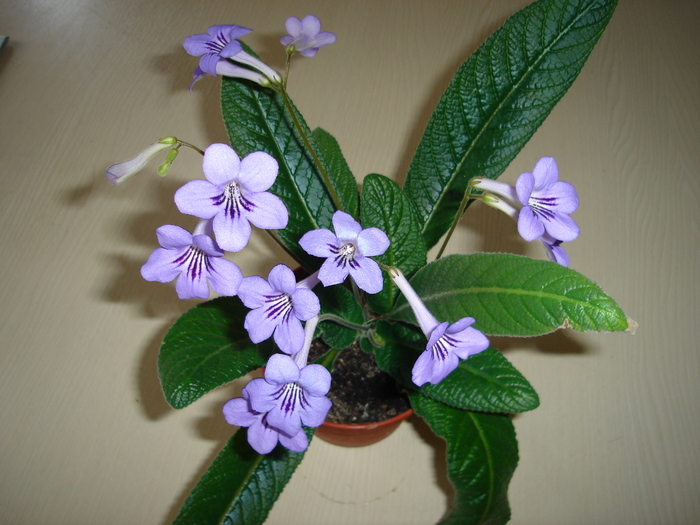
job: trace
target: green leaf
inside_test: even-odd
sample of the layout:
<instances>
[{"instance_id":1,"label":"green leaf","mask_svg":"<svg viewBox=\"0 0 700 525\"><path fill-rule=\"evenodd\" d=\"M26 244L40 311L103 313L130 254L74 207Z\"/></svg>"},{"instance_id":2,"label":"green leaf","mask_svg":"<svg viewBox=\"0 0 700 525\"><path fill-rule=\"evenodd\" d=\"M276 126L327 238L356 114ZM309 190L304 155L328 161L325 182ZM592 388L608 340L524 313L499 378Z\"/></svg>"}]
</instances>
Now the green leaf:
<instances>
[{"instance_id":1,"label":"green leaf","mask_svg":"<svg viewBox=\"0 0 700 525\"><path fill-rule=\"evenodd\" d=\"M168 331L161 346L158 361L159 376L166 399L171 406L178 409L187 406L208 392L265 365L265 361L257 347L249 340L247 332L243 327L243 321L248 311L237 297L220 297L196 306L182 315Z\"/></svg>"},{"instance_id":2,"label":"green leaf","mask_svg":"<svg viewBox=\"0 0 700 525\"><path fill-rule=\"evenodd\" d=\"M231 438L198 483L186 501L174 523L176 525L196 525L233 524L262 525L273 506L305 454L292 452L279 446L269 454L261 455L254 451L246 441L247 432L245 428L241 428ZM310 440L315 429L306 429Z\"/></svg>"},{"instance_id":3,"label":"green leaf","mask_svg":"<svg viewBox=\"0 0 700 525\"><path fill-rule=\"evenodd\" d=\"M326 131L320 128L316 128L312 133L319 147L325 162L329 178L338 196L344 211L348 213L357 219L359 216L359 196L357 183L343 155L339 145L334 137Z\"/></svg>"},{"instance_id":4,"label":"green leaf","mask_svg":"<svg viewBox=\"0 0 700 525\"><path fill-rule=\"evenodd\" d=\"M511 516L507 496L508 486L518 462L518 450L514 427L509 416L466 411L447 406L418 393L412 393L410 397L412 406L416 413L426 421L433 431L447 442L447 464L448 476L456 491L455 503L449 515L439 523L466 525L486 524L495 525L506 523Z\"/></svg>"},{"instance_id":5,"label":"green leaf","mask_svg":"<svg viewBox=\"0 0 700 525\"><path fill-rule=\"evenodd\" d=\"M540 405L538 395L522 374L496 349L491 348L461 361L458 367L437 385L426 384L418 389L421 394L456 408L488 412L517 413L535 409ZM412 383L411 373L414 362L425 349L427 342L425 336L416 328L398 323L389 323L381 321L376 325L374 337L383 347L373 347L367 339L360 340L363 350L374 353L379 367L396 378L399 383L409 390L416 390L416 386Z\"/></svg>"},{"instance_id":6,"label":"green leaf","mask_svg":"<svg viewBox=\"0 0 700 525\"><path fill-rule=\"evenodd\" d=\"M364 321L362 310L351 292L342 285L326 287L317 287L315 291L321 303L321 316L330 314L355 324L362 325ZM357 330L339 324L331 320L319 322L319 329L325 343L334 348L343 349L349 346L357 339L360 334Z\"/></svg>"},{"instance_id":7,"label":"green leaf","mask_svg":"<svg viewBox=\"0 0 700 525\"><path fill-rule=\"evenodd\" d=\"M405 184L405 190L417 209L427 247L431 248L450 227L466 191L468 180L473 177L497 178L527 142L574 81L611 17L618 0L538 0L514 15L481 46L460 68L439 102L411 163Z\"/></svg>"},{"instance_id":8,"label":"green leaf","mask_svg":"<svg viewBox=\"0 0 700 525\"><path fill-rule=\"evenodd\" d=\"M377 227L386 233L391 243L386 252L374 259L385 265L399 267L407 276L426 263L426 249L421 235L420 224L409 201L399 186L389 178L376 174L370 174L363 180L362 195L362 228ZM367 296L370 308L379 314L387 313L391 308L399 291L391 279L383 271L384 286L381 292Z\"/></svg>"},{"instance_id":9,"label":"green leaf","mask_svg":"<svg viewBox=\"0 0 700 525\"><path fill-rule=\"evenodd\" d=\"M533 336L548 333L566 327L579 331L618 331L628 329L628 320L620 307L593 282L576 271L549 261L537 260L511 254L495 253L476 253L468 255L451 255L429 264L417 272L410 282L427 307L438 320L453 322L464 317L473 317L476 321L473 326L489 335ZM416 323L415 318L405 298L401 296L389 316L395 319Z\"/></svg>"},{"instance_id":10,"label":"green leaf","mask_svg":"<svg viewBox=\"0 0 700 525\"><path fill-rule=\"evenodd\" d=\"M319 228L331 228L331 217L336 209L329 192L322 180L311 155L306 148L293 123L291 113L286 109L282 96L269 89L263 88L253 83L223 77L221 94L222 112L232 147L241 157L256 151L263 151L273 156L279 164L279 174L270 191L281 198L289 210L289 221L286 229L276 231L282 241L294 257L307 269L316 270L323 260L309 255L299 247L298 240L305 232ZM314 138L299 112L294 107L294 113L315 151L320 152Z\"/></svg>"}]
</instances>

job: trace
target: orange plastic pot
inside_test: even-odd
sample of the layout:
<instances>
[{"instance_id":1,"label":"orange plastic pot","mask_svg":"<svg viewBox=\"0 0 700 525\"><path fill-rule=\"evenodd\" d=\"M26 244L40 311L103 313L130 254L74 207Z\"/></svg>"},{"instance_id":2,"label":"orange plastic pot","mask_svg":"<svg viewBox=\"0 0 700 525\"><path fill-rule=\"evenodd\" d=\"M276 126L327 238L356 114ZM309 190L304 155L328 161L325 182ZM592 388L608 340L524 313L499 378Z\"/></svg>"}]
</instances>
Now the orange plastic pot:
<instances>
[{"instance_id":1,"label":"orange plastic pot","mask_svg":"<svg viewBox=\"0 0 700 525\"><path fill-rule=\"evenodd\" d=\"M359 447L369 445L378 442L387 437L397 429L401 422L413 414L413 409L408 410L391 418L379 422L362 424L348 424L326 421L316 429L315 435L327 442L340 446L351 447Z\"/></svg>"}]
</instances>

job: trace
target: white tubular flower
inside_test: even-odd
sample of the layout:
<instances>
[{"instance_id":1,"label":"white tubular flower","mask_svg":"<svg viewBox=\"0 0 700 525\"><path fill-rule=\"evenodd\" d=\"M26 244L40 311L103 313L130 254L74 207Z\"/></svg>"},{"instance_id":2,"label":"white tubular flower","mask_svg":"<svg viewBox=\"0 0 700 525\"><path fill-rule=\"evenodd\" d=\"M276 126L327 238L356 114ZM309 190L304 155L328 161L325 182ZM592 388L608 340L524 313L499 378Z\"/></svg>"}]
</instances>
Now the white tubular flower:
<instances>
[{"instance_id":1,"label":"white tubular flower","mask_svg":"<svg viewBox=\"0 0 700 525\"><path fill-rule=\"evenodd\" d=\"M111 165L106 171L107 180L114 185L119 185L130 177L143 169L147 163L157 155L161 151L172 147L176 145L177 141L174 137L164 137L157 142L153 143L135 157L125 161Z\"/></svg>"}]
</instances>

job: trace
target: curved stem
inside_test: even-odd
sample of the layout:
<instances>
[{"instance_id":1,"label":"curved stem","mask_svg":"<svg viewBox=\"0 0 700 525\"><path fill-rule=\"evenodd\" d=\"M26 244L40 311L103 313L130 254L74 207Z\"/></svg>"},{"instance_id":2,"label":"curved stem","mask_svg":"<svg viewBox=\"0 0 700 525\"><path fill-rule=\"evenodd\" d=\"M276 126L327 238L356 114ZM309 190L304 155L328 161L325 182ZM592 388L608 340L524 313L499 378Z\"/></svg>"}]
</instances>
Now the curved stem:
<instances>
[{"instance_id":1,"label":"curved stem","mask_svg":"<svg viewBox=\"0 0 700 525\"><path fill-rule=\"evenodd\" d=\"M350 322L334 314L323 314L319 316L318 321L320 323L326 321L330 321L338 324L348 328L363 332L369 330L370 327Z\"/></svg>"},{"instance_id":2,"label":"curved stem","mask_svg":"<svg viewBox=\"0 0 700 525\"><path fill-rule=\"evenodd\" d=\"M461 217L465 210L469 200L473 199L471 181L470 182L461 202L457 213L446 236L438 253L435 260L438 260L442 255Z\"/></svg>"},{"instance_id":3,"label":"curved stem","mask_svg":"<svg viewBox=\"0 0 700 525\"><path fill-rule=\"evenodd\" d=\"M291 116L295 126L303 141L307 149L311 155L316 166L324 181L337 209L343 211L344 211L337 194L324 167L320 161L314 150L311 146L310 142L300 123L297 118L296 114L284 87L281 87L278 91L282 96L285 105Z\"/></svg>"}]
</instances>

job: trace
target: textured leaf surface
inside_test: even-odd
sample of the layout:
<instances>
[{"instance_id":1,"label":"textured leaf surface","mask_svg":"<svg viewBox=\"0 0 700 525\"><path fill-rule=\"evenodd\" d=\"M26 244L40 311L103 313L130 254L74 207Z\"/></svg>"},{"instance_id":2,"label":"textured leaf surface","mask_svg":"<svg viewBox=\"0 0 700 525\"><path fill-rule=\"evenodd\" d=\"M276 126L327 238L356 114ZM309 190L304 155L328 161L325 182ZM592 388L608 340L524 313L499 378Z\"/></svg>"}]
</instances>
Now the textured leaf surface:
<instances>
[{"instance_id":1,"label":"textured leaf surface","mask_svg":"<svg viewBox=\"0 0 700 525\"><path fill-rule=\"evenodd\" d=\"M220 297L196 306L181 316L169 330L163 341L158 358L158 369L162 387L168 403L175 408L182 408L190 404L206 393L263 366L266 362L255 345L249 340L247 332L243 327L244 318L248 311L237 297Z\"/></svg>"},{"instance_id":2,"label":"textured leaf surface","mask_svg":"<svg viewBox=\"0 0 700 525\"><path fill-rule=\"evenodd\" d=\"M385 232L392 243L384 254L374 258L384 265L399 267L407 276L426 263L426 249L421 235L420 224L410 203L399 186L389 178L376 174L370 174L363 180L361 209L362 211L362 228L376 227ZM367 296L370 309L378 313L386 313L391 309L399 290L385 272L383 272L384 286L381 292Z\"/></svg>"},{"instance_id":3,"label":"textured leaf surface","mask_svg":"<svg viewBox=\"0 0 700 525\"><path fill-rule=\"evenodd\" d=\"M339 145L335 138L328 132L320 128L316 128L312 133L319 147L325 161L329 178L338 196L344 211L350 214L357 219L359 216L359 195L357 183L343 155Z\"/></svg>"},{"instance_id":4,"label":"textured leaf surface","mask_svg":"<svg viewBox=\"0 0 700 525\"><path fill-rule=\"evenodd\" d=\"M448 229L456 214L471 177L497 178L522 148L574 81L613 13L618 0L538 0L514 15L479 48L460 68L441 99L428 125L409 169L404 189L417 207L427 247L432 247Z\"/></svg>"},{"instance_id":5,"label":"textured leaf surface","mask_svg":"<svg viewBox=\"0 0 700 525\"><path fill-rule=\"evenodd\" d=\"M412 406L416 413L426 421L434 432L447 442L447 464L448 476L456 491L455 503L450 513L441 523L446 524L472 525L481 524L499 525L507 522L511 514L507 497L507 489L518 461L517 441L511 419L505 415L466 411L446 406L419 393L410 395Z\"/></svg>"},{"instance_id":6,"label":"textured leaf surface","mask_svg":"<svg viewBox=\"0 0 700 525\"><path fill-rule=\"evenodd\" d=\"M409 281L437 320L453 322L464 317L473 317L476 321L474 326L489 335L530 336L545 334L565 326L578 331L619 331L628 329L628 320L620 307L593 282L579 273L549 261L537 260L510 254L475 253L468 255L452 255L428 264ZM415 319L405 299L401 296L390 316L397 319L415 323Z\"/></svg>"},{"instance_id":7,"label":"textured leaf surface","mask_svg":"<svg viewBox=\"0 0 700 525\"><path fill-rule=\"evenodd\" d=\"M238 525L262 525L272 507L303 457L305 453L293 453L279 446L268 455L260 455L249 446L246 440L246 428L241 428L231 438L198 483L186 501L174 523L176 525L213 525L217 524ZM314 429L307 429L310 440Z\"/></svg>"},{"instance_id":8,"label":"textured leaf surface","mask_svg":"<svg viewBox=\"0 0 700 525\"><path fill-rule=\"evenodd\" d=\"M418 329L407 325L380 321L376 328L376 335L383 346L378 348L372 346L366 339L361 342L363 350L375 354L378 366L396 378L399 383L409 390L418 390L421 394L448 405L462 409L491 412L516 413L535 409L539 404L538 395L522 374L497 350L491 348L460 362L459 366L437 385L426 384L419 388L412 383L411 373L414 362L425 349L426 339Z\"/></svg>"},{"instance_id":9,"label":"textured leaf surface","mask_svg":"<svg viewBox=\"0 0 700 525\"><path fill-rule=\"evenodd\" d=\"M332 314L354 324L362 325L364 321L361 308L350 291L341 285L324 288L319 285L314 290L321 302L321 315ZM330 346L339 349L343 349L351 345L360 336L358 331L329 320L320 322L319 327L324 342Z\"/></svg>"},{"instance_id":10,"label":"textured leaf surface","mask_svg":"<svg viewBox=\"0 0 700 525\"><path fill-rule=\"evenodd\" d=\"M249 82L223 78L221 94L222 112L232 146L241 157L255 151L263 151L273 156L279 163L279 173L275 183L270 190L284 201L289 211L289 223L285 229L277 231L281 239L297 260L308 269L317 269L323 261L307 254L298 245L299 238L309 230L320 228L331 228L331 217L335 209L330 194L322 181L311 156L296 130L290 113L285 107L282 97L274 92ZM294 109L295 114L315 150L320 152L313 136L299 113Z\"/></svg>"}]
</instances>

